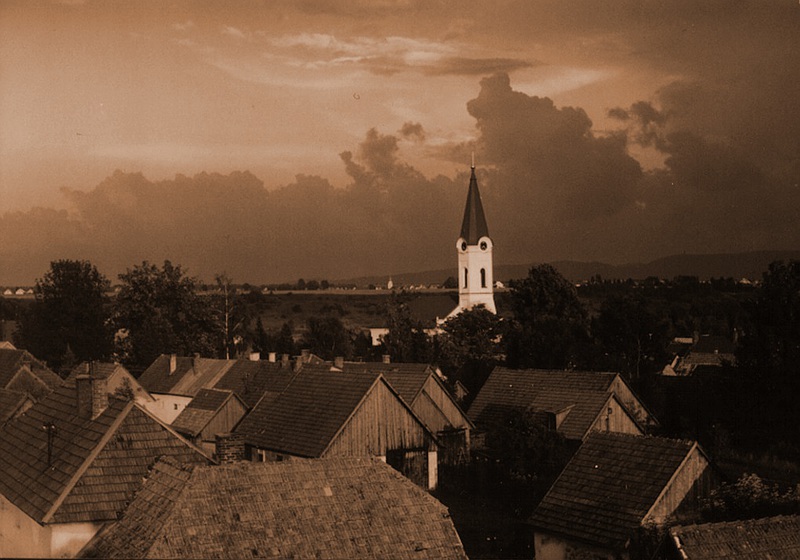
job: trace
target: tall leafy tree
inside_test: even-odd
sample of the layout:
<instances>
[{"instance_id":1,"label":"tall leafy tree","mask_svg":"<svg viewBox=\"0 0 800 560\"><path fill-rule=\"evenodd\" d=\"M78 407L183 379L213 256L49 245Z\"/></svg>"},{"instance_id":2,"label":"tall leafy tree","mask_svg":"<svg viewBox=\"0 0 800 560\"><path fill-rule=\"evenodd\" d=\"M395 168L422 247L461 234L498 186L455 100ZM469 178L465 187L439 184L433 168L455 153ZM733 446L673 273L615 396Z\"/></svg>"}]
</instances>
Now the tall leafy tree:
<instances>
[{"instance_id":1,"label":"tall leafy tree","mask_svg":"<svg viewBox=\"0 0 800 560\"><path fill-rule=\"evenodd\" d=\"M384 349L394 362L418 363L429 362L432 358L432 344L421 322L414 319L406 302L405 294L392 294L387 307L387 324L388 332L383 338Z\"/></svg>"},{"instance_id":2,"label":"tall leafy tree","mask_svg":"<svg viewBox=\"0 0 800 560\"><path fill-rule=\"evenodd\" d=\"M477 306L448 319L442 326L442 332L437 338L439 357L439 365L450 380L460 380L467 388L472 396L476 395L496 363L500 362L500 341L502 337L502 323L500 318L482 306Z\"/></svg>"},{"instance_id":3,"label":"tall leafy tree","mask_svg":"<svg viewBox=\"0 0 800 560\"><path fill-rule=\"evenodd\" d=\"M186 275L180 265L174 265L167 259L161 268L146 261L119 275L122 287L116 298L114 313L114 322L116 327L126 333L127 353L124 358L127 364L147 367L161 353L176 353L182 355L198 353L205 356L216 356L220 338L220 327L208 307L208 303L198 293L196 279Z\"/></svg>"},{"instance_id":4,"label":"tall leafy tree","mask_svg":"<svg viewBox=\"0 0 800 560\"><path fill-rule=\"evenodd\" d=\"M18 342L35 355L57 369L61 367L64 356L71 353L77 361L108 358L112 348L112 334L108 323L109 311L106 293L109 288L109 281L87 260L59 260L51 262L50 268L41 279L37 280L35 288L35 301L30 311L23 319L18 336Z\"/></svg>"},{"instance_id":5,"label":"tall leafy tree","mask_svg":"<svg viewBox=\"0 0 800 560\"><path fill-rule=\"evenodd\" d=\"M505 338L507 362L511 367L562 368L583 366L589 341L587 312L579 300L574 286L550 265L542 264L531 268L524 279L509 281L509 297L513 318Z\"/></svg>"},{"instance_id":6,"label":"tall leafy tree","mask_svg":"<svg viewBox=\"0 0 800 560\"><path fill-rule=\"evenodd\" d=\"M352 341L350 333L338 317L329 315L321 317L313 316L308 318L306 322L307 330L304 337L304 346L321 357L329 360L339 356L347 358L352 357Z\"/></svg>"}]
</instances>

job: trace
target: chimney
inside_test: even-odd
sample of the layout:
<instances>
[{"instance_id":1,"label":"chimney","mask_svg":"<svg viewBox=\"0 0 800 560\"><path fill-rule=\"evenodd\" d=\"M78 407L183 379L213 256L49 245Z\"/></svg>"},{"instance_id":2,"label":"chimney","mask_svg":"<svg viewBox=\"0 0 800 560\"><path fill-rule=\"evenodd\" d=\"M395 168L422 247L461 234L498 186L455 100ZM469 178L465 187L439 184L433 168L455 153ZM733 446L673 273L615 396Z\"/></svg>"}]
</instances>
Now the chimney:
<instances>
[{"instance_id":1,"label":"chimney","mask_svg":"<svg viewBox=\"0 0 800 560\"><path fill-rule=\"evenodd\" d=\"M343 369L344 365L344 357L342 356L336 356L334 359L334 367L338 369Z\"/></svg>"},{"instance_id":2,"label":"chimney","mask_svg":"<svg viewBox=\"0 0 800 560\"><path fill-rule=\"evenodd\" d=\"M391 362L391 358L389 354L386 354L382 355L382 360L384 364L390 364Z\"/></svg>"},{"instance_id":3,"label":"chimney","mask_svg":"<svg viewBox=\"0 0 800 560\"><path fill-rule=\"evenodd\" d=\"M275 363L276 361L276 352L269 352L268 355L268 361L271 363Z\"/></svg>"},{"instance_id":4,"label":"chimney","mask_svg":"<svg viewBox=\"0 0 800 560\"><path fill-rule=\"evenodd\" d=\"M252 361L260 361L260 352L251 352L249 355L249 360Z\"/></svg>"},{"instance_id":5,"label":"chimney","mask_svg":"<svg viewBox=\"0 0 800 560\"><path fill-rule=\"evenodd\" d=\"M215 457L218 462L222 464L237 462L245 460L245 444L243 434L230 432L215 435Z\"/></svg>"},{"instance_id":6,"label":"chimney","mask_svg":"<svg viewBox=\"0 0 800 560\"><path fill-rule=\"evenodd\" d=\"M281 357L281 363L283 367L289 367L290 359L290 355L286 353L283 353Z\"/></svg>"},{"instance_id":7,"label":"chimney","mask_svg":"<svg viewBox=\"0 0 800 560\"><path fill-rule=\"evenodd\" d=\"M304 362L302 354L301 356L297 356L295 361L294 370L295 372L299 372L302 368Z\"/></svg>"},{"instance_id":8,"label":"chimney","mask_svg":"<svg viewBox=\"0 0 800 560\"><path fill-rule=\"evenodd\" d=\"M175 354L170 354L169 359L169 373L171 374L175 372L177 368L177 355Z\"/></svg>"},{"instance_id":9,"label":"chimney","mask_svg":"<svg viewBox=\"0 0 800 560\"><path fill-rule=\"evenodd\" d=\"M84 374L76 376L76 382L77 412L80 417L86 419L96 419L108 406L107 380L103 378L94 378L89 375Z\"/></svg>"},{"instance_id":10,"label":"chimney","mask_svg":"<svg viewBox=\"0 0 800 560\"><path fill-rule=\"evenodd\" d=\"M310 360L310 356L311 354L310 349L302 349L301 352L302 363L308 363Z\"/></svg>"}]
</instances>

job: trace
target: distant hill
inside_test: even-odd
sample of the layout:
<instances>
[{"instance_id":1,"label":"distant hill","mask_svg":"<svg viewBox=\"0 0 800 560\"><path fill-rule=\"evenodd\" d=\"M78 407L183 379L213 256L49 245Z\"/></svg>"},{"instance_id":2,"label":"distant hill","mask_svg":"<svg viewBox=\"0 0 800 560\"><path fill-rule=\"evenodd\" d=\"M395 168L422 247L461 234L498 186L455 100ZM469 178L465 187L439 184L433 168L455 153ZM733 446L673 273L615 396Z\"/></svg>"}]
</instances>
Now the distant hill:
<instances>
[{"instance_id":1,"label":"distant hill","mask_svg":"<svg viewBox=\"0 0 800 560\"><path fill-rule=\"evenodd\" d=\"M755 252L722 254L686 254L669 256L646 263L633 263L618 265L612 265L596 262L558 261L550 263L569 280L576 282L588 279L599 274L603 279L643 279L648 277L671 278L678 276L696 276L702 280L714 277L760 279L770 263L777 260L800 260L800 251L759 251ZM451 268L390 275L395 285L441 284L447 277L455 275L455 265ZM522 264L510 265L495 265L494 279L505 282L510 279L525 277L532 264ZM372 284L385 287L389 276L384 275L338 280L337 283L365 286Z\"/></svg>"}]
</instances>

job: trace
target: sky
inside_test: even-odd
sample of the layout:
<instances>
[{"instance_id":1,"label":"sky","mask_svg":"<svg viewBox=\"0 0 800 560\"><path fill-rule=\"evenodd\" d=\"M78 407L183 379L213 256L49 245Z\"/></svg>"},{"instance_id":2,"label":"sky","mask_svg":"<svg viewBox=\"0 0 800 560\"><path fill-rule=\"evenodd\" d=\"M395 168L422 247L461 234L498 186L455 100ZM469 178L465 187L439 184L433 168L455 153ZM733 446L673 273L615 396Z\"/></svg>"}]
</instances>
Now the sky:
<instances>
[{"instance_id":1,"label":"sky","mask_svg":"<svg viewBox=\"0 0 800 560\"><path fill-rule=\"evenodd\" d=\"M206 281L223 272L238 282L263 283L309 278L332 279L446 268L456 263L455 248L473 153L497 263L531 263L564 260L642 262L677 253L720 253L800 247L800 4L795 0L466 0L232 1L0 0L0 285L33 284L56 258L88 259L112 280L134 264L170 260Z\"/></svg>"}]
</instances>

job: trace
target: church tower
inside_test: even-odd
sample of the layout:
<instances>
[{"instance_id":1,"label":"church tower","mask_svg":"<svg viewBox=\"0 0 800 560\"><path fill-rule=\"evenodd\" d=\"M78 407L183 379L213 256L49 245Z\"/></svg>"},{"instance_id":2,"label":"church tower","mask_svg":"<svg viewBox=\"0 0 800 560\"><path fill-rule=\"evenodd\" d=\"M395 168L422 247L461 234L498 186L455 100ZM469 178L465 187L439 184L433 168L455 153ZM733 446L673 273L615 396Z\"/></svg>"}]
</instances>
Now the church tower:
<instances>
[{"instance_id":1,"label":"church tower","mask_svg":"<svg viewBox=\"0 0 800 560\"><path fill-rule=\"evenodd\" d=\"M458 306L450 313L449 317L480 304L493 313L497 313L493 295L493 275L492 254L493 244L489 235L473 164L471 168L469 187L460 236L457 241L459 301Z\"/></svg>"}]
</instances>

